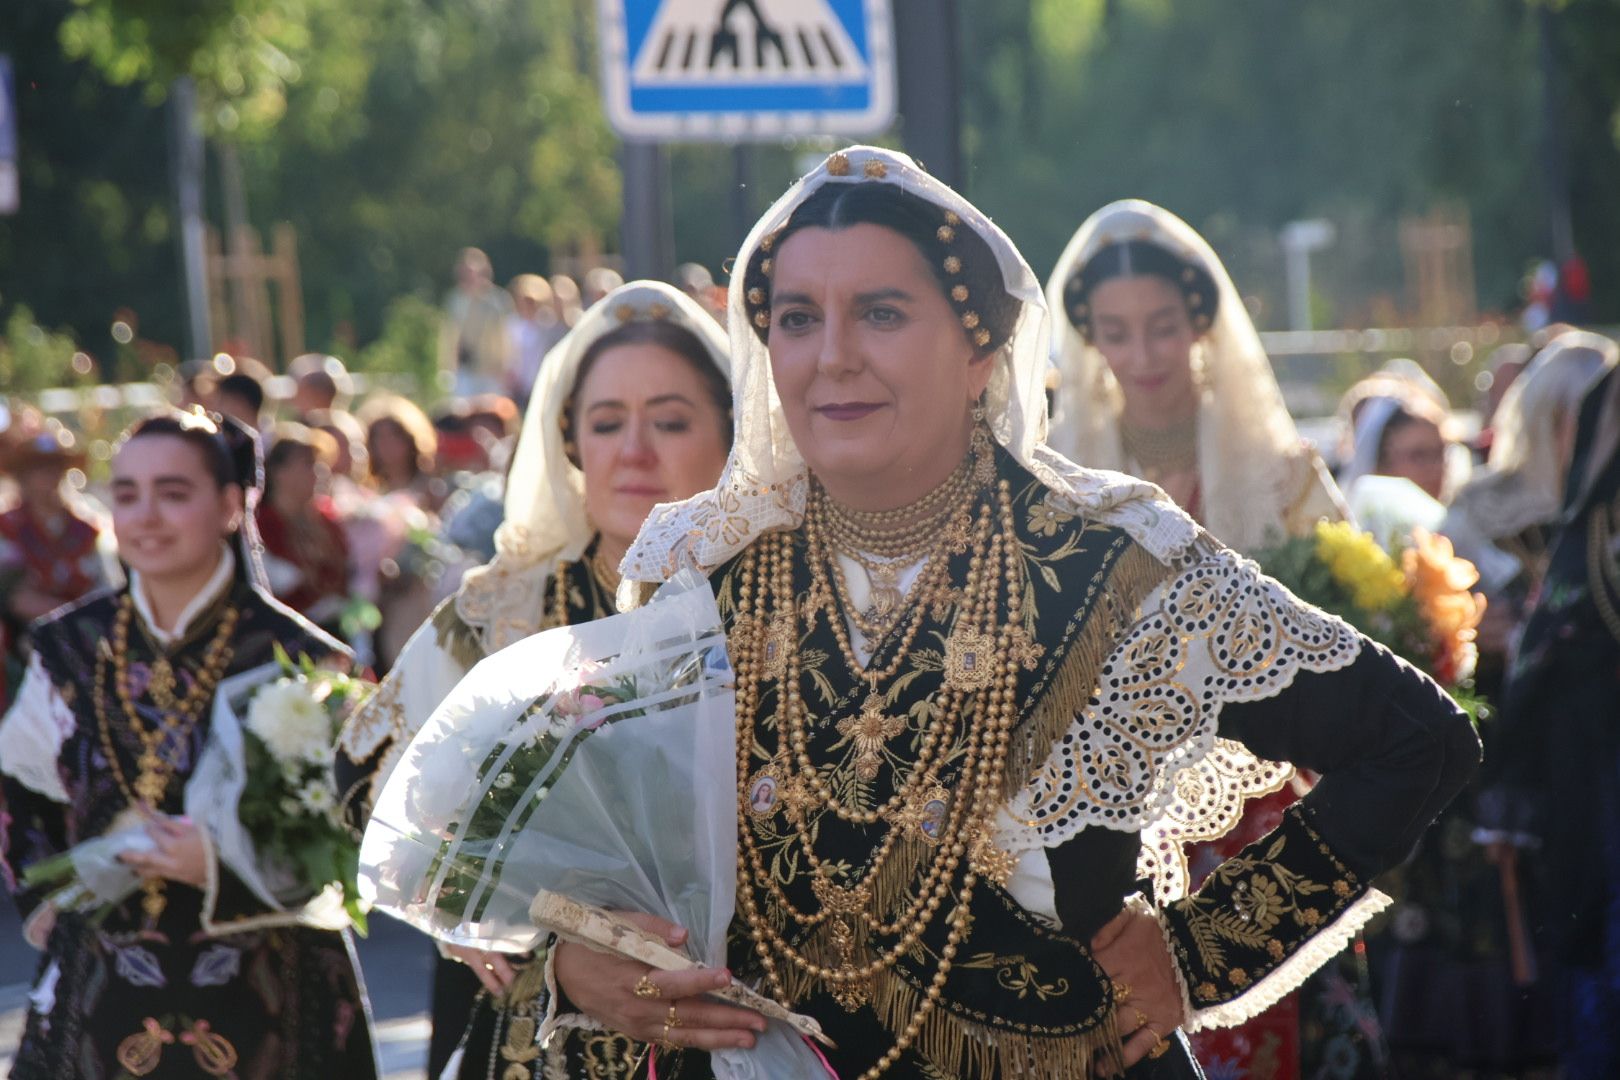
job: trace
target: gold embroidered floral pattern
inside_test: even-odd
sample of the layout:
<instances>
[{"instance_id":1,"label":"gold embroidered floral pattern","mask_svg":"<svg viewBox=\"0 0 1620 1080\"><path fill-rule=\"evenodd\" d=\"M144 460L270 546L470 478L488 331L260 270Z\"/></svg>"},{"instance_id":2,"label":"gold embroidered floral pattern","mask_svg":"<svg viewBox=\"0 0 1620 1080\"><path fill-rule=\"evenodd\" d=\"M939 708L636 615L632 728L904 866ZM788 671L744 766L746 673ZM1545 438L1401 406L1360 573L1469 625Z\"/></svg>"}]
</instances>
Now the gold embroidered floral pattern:
<instances>
[{"instance_id":1,"label":"gold embroidered floral pattern","mask_svg":"<svg viewBox=\"0 0 1620 1080\"><path fill-rule=\"evenodd\" d=\"M1029 510L1028 527L1031 532L1044 537L1054 536L1061 528L1074 520L1075 515L1064 508L1049 494Z\"/></svg>"},{"instance_id":2,"label":"gold embroidered floral pattern","mask_svg":"<svg viewBox=\"0 0 1620 1080\"><path fill-rule=\"evenodd\" d=\"M1182 970L1189 975L1194 1007L1205 1008L1231 1000L1267 975L1316 934L1321 926L1336 919L1366 889L1308 823L1306 810L1297 805L1289 810L1277 830L1221 864L1195 894L1165 907L1164 913Z\"/></svg>"}]
</instances>

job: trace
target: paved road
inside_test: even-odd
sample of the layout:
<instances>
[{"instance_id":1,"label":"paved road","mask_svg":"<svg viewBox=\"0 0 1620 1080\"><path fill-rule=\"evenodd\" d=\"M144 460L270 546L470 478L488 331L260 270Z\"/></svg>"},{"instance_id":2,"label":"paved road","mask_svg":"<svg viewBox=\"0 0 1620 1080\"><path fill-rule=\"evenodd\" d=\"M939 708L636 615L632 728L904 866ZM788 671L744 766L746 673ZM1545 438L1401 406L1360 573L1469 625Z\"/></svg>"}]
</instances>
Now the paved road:
<instances>
[{"instance_id":1,"label":"paved road","mask_svg":"<svg viewBox=\"0 0 1620 1080\"><path fill-rule=\"evenodd\" d=\"M432 957L431 947L422 936L384 916L373 916L371 936L359 942L362 970L371 997L385 1080L424 1080L429 1028L427 1018ZM0 1076L8 1073L20 1035L30 986L39 955L22 942L19 919L8 898L0 897Z\"/></svg>"}]
</instances>

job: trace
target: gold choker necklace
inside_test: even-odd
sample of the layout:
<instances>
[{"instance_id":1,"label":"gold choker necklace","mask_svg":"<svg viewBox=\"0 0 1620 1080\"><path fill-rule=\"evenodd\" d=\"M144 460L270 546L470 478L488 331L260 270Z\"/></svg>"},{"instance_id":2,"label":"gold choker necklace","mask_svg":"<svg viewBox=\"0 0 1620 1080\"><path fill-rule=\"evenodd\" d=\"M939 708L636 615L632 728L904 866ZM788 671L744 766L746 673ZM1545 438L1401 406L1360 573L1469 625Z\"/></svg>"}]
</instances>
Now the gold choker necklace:
<instances>
[{"instance_id":1,"label":"gold choker necklace","mask_svg":"<svg viewBox=\"0 0 1620 1080\"><path fill-rule=\"evenodd\" d=\"M1128 460L1141 467L1147 479L1156 480L1162 476L1196 468L1198 461L1198 425L1195 418L1164 429L1148 429L1121 422L1120 427L1122 445Z\"/></svg>"}]
</instances>

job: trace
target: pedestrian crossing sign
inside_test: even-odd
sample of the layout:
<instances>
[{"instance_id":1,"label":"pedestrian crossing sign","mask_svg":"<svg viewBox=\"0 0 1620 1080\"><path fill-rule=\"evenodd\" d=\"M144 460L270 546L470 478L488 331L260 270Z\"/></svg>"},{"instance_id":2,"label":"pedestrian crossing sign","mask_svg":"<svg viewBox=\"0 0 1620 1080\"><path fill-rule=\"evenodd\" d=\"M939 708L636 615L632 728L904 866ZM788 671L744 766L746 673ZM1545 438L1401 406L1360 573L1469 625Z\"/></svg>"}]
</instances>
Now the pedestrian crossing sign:
<instances>
[{"instance_id":1,"label":"pedestrian crossing sign","mask_svg":"<svg viewBox=\"0 0 1620 1080\"><path fill-rule=\"evenodd\" d=\"M724 140L769 139L792 134L872 135L884 131L894 119L896 101L892 18L888 0L598 0L605 105L609 120L622 137L633 140Z\"/></svg>"}]
</instances>

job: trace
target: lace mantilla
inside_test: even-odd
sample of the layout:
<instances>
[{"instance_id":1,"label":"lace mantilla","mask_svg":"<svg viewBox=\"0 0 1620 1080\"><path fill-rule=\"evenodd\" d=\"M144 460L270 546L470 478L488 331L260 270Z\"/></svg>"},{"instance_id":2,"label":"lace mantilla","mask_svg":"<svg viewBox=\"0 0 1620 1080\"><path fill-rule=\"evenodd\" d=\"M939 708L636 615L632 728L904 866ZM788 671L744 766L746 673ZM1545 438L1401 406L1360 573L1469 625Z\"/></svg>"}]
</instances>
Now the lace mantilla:
<instances>
[{"instance_id":1,"label":"lace mantilla","mask_svg":"<svg viewBox=\"0 0 1620 1080\"><path fill-rule=\"evenodd\" d=\"M1288 766L1265 762L1215 735L1225 703L1266 699L1286 689L1300 670L1323 672L1344 668L1360 654L1360 637L1347 623L1305 605L1250 562L1204 537L1181 560L1176 577L1147 596L1140 616L1104 664L1094 696L1009 808L1018 825L1002 831L997 840L1011 852L1058 845L1091 825L1144 833L1161 902L1185 893L1186 874L1180 844L1222 835L1239 816L1245 799L1279 787L1290 776Z\"/></svg>"},{"instance_id":2,"label":"lace mantilla","mask_svg":"<svg viewBox=\"0 0 1620 1080\"><path fill-rule=\"evenodd\" d=\"M468 571L454 601L456 612L467 625L479 634L486 652L491 654L538 632L542 628L548 589L553 570L544 560L509 557L498 557L488 564Z\"/></svg>"}]
</instances>

